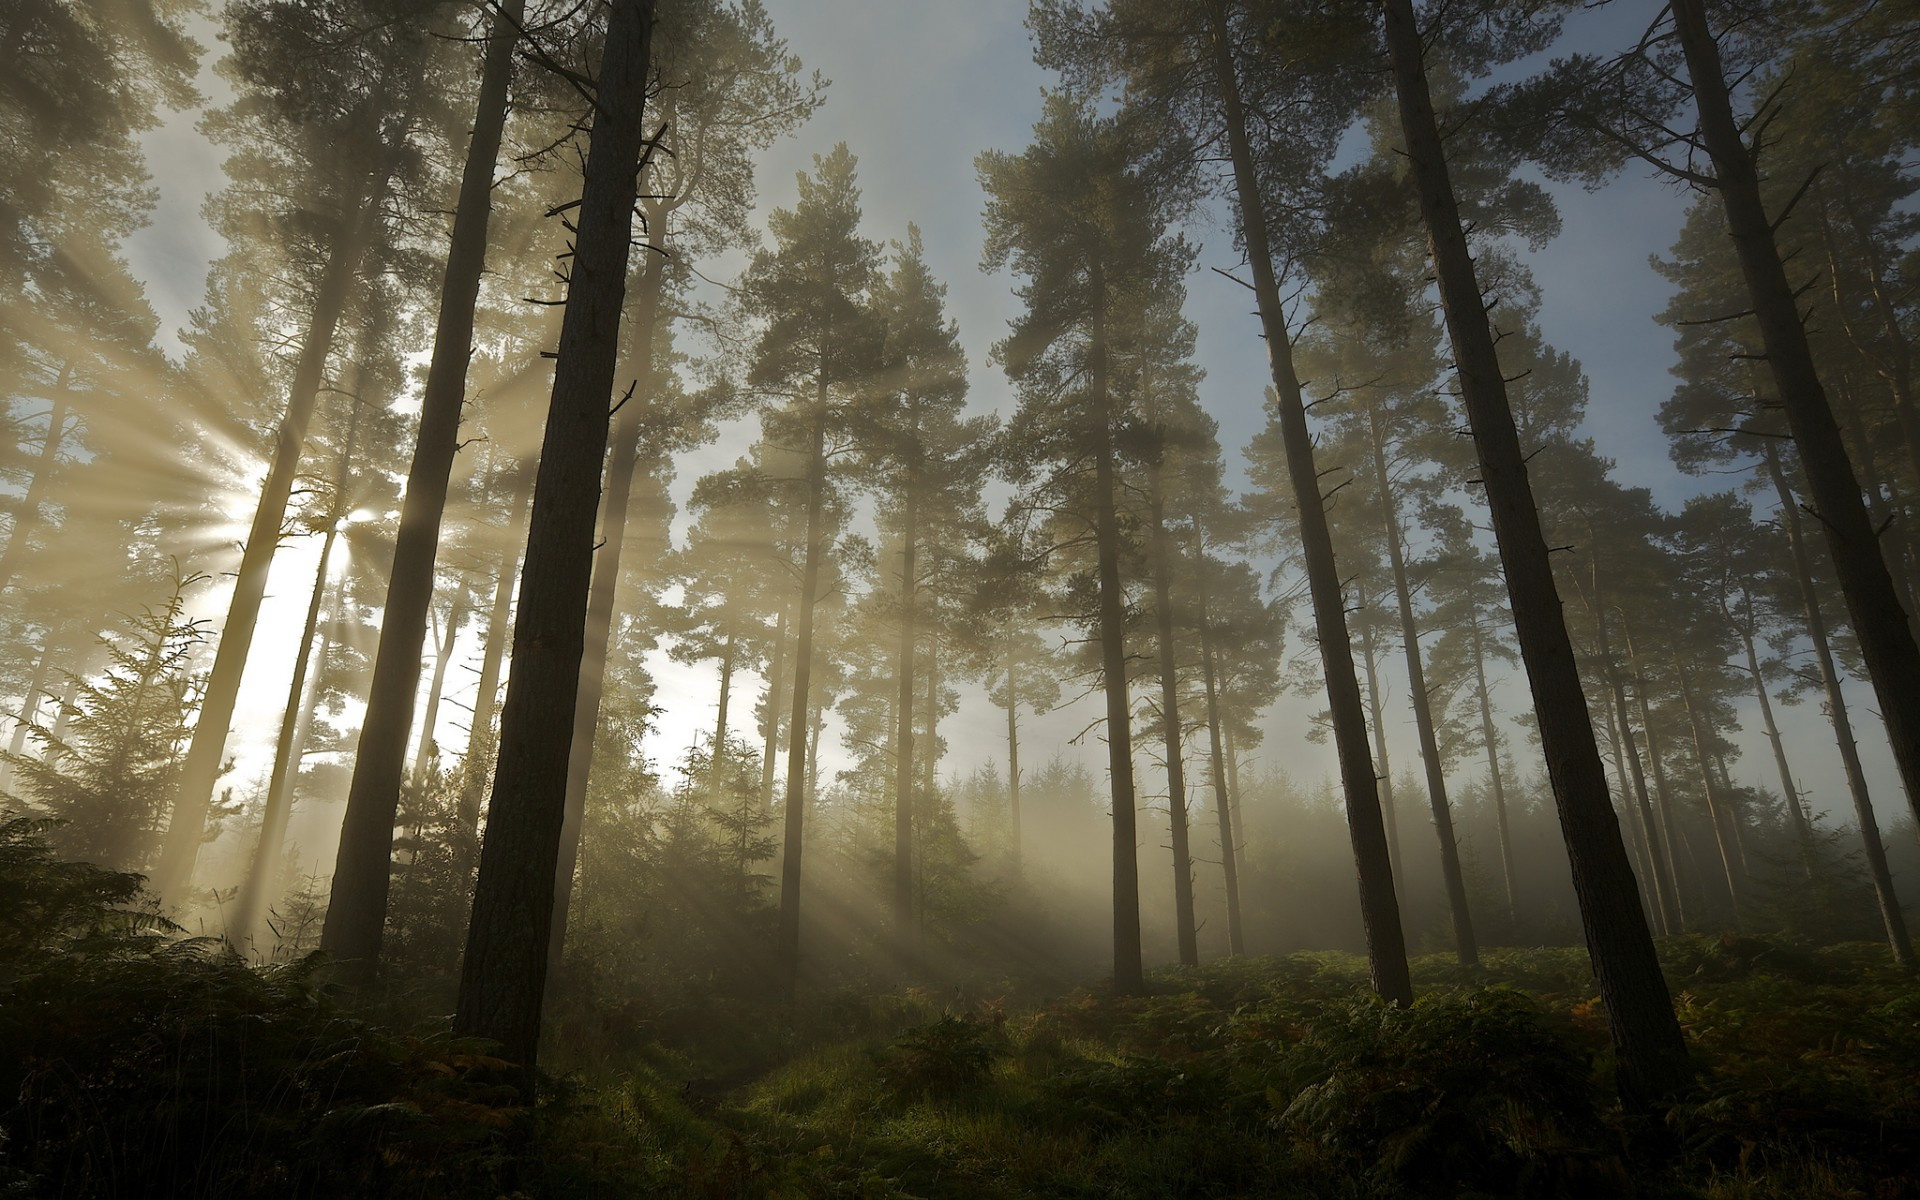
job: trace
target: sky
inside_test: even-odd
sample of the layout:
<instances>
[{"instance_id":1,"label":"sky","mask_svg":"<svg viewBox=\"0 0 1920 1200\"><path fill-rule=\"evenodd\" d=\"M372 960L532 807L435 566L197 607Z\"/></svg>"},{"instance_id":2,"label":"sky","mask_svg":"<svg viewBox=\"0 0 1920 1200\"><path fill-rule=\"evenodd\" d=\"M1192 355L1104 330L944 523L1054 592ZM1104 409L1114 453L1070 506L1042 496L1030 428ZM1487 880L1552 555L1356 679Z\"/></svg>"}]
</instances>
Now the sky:
<instances>
[{"instance_id":1,"label":"sky","mask_svg":"<svg viewBox=\"0 0 1920 1200\"><path fill-rule=\"evenodd\" d=\"M1012 389L988 355L1017 309L1012 278L980 271L982 194L972 164L981 149L1023 149L1050 78L1031 62L1023 0L765 0L772 21L805 65L830 80L825 105L797 135L770 148L759 165L760 213L794 202L796 172L811 169L813 156L844 140L859 158L867 235L881 241L905 237L908 221L921 227L930 266L947 283L949 307L969 356L974 411L1012 412ZM1731 486L1727 478L1689 479L1673 467L1654 413L1673 388L1671 334L1651 319L1668 300L1668 286L1648 264L1676 238L1689 196L1637 168L1595 193L1552 184L1564 232L1529 258L1544 296L1539 321L1547 339L1583 362L1591 383L1588 430L1625 485L1649 487L1658 503L1674 508L1693 493ZM206 263L219 247L198 214L205 196L221 185L220 156L183 113L147 138L160 203L152 226L134 238L128 256L167 328L177 328L201 297ZM1219 421L1230 473L1241 470L1240 451L1264 425L1265 356L1245 290L1208 269L1239 266L1229 233L1219 222L1188 231L1199 252L1190 277L1187 315L1198 326L1203 402ZM665 768L711 724L717 686L711 669L681 666L658 654L650 659L664 716L646 749ZM243 776L261 762L292 669L266 652L249 667L235 739ZM1847 806L1837 755L1813 704L1788 711L1790 755L1815 808ZM1289 697L1269 716L1265 756L1303 783L1314 784L1335 771L1330 748L1305 743L1299 733L1324 699ZM975 690L941 729L951 747L942 772L1005 759L1004 720ZM1575 17L1569 43L1584 49L1618 48L1643 30L1656 6L1649 0L1625 1ZM276 562L264 627L297 630L314 557L291 550ZM745 450L752 426L735 424L721 442L681 461L674 493L682 501L701 471L730 463ZM1028 723L1032 749L1074 737L1098 714L1091 701ZM1404 685L1387 697L1396 771L1418 768ZM1885 822L1902 808L1882 738L1861 738ZM1751 719L1734 773L1745 782L1767 786L1772 761ZM1524 686L1511 676L1499 686L1507 713L1524 713ZM1098 770L1105 750L1090 736L1070 751ZM450 705L439 735L445 744L465 714ZM1872 729L1867 690L1854 687L1864 729ZM224 599L208 594L205 615L219 617ZM822 761L829 772L845 762L830 746ZM471 691L471 672L451 672ZM464 639L456 654L477 655Z\"/></svg>"}]
</instances>

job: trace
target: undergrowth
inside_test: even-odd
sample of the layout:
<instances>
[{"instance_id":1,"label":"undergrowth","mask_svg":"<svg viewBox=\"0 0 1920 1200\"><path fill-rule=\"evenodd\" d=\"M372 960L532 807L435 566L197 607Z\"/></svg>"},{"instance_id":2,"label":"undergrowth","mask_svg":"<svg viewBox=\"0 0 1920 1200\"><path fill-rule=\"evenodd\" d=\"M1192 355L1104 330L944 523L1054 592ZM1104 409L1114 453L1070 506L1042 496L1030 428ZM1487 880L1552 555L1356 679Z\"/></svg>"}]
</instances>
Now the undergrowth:
<instances>
[{"instance_id":1,"label":"undergrowth","mask_svg":"<svg viewBox=\"0 0 1920 1200\"><path fill-rule=\"evenodd\" d=\"M1472 971L1436 957L1414 964L1420 1000L1399 1010L1370 998L1363 962L1338 953L1237 960L1156 974L1141 997L1090 988L1038 1001L1005 993L837 990L788 1010L741 998L709 1006L705 1023L627 1011L577 1045L563 1036L548 1061L592 1064L549 1083L537 1109L516 1107L484 1045L449 1038L442 1016L410 1028L347 1009L320 985L315 959L261 968L172 929L142 902L138 878L56 861L34 822L0 819L0 1197L816 1197L1025 1198L1066 1197L1684 1197L1711 1200L1895 1200L1920 1193L1920 988L1877 947L1729 937L1669 940L1661 949L1700 1080L1662 1119L1629 1116L1611 1099L1606 1019L1577 949L1494 950Z\"/></svg>"}]
</instances>

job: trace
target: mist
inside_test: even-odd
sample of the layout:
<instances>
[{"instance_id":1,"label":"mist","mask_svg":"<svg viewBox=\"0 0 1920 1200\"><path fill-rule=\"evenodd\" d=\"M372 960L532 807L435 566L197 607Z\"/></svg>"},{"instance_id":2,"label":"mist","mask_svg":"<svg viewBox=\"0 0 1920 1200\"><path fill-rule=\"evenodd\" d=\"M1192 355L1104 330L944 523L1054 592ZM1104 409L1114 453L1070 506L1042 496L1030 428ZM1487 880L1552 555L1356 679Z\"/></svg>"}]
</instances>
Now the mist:
<instances>
[{"instance_id":1,"label":"mist","mask_svg":"<svg viewBox=\"0 0 1920 1200\"><path fill-rule=\"evenodd\" d=\"M314 1193L435 1194L1446 1195L1851 1195L1917 1186L1911 1154L1846 1132L1908 1112L1920 802L1919 491L1912 14L1853 0L1798 5L1012 0L965 7L778 0L17 0L0 14L0 623L0 886L22 914L1 945L1 1180L27 1195ZM213 1134L232 1120L358 1129L332 1157L273 1133ZM186 1107L162 1075L104 1067L154 1054L205 1087ZM328 1032L353 1027L336 1085L315 1084ZM189 1141L146 1193L124 1166ZM1391 1086L1432 1090L1424 1116L1394 1109Z\"/></svg>"}]
</instances>

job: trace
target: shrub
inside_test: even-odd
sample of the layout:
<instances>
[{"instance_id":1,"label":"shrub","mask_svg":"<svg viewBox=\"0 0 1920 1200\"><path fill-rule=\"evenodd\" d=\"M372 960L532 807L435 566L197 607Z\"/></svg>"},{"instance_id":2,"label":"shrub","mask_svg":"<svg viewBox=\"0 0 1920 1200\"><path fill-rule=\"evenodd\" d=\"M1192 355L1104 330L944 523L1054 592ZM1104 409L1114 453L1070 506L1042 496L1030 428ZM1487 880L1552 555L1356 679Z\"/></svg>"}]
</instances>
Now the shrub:
<instances>
[{"instance_id":1,"label":"shrub","mask_svg":"<svg viewBox=\"0 0 1920 1200\"><path fill-rule=\"evenodd\" d=\"M947 1016L932 1023L911 1028L897 1037L876 1056L881 1078L895 1098L953 1094L978 1088L991 1074L994 1061L1006 1053L1005 1040L997 1024Z\"/></svg>"},{"instance_id":2,"label":"shrub","mask_svg":"<svg viewBox=\"0 0 1920 1200\"><path fill-rule=\"evenodd\" d=\"M1531 1196L1619 1194L1618 1165L1608 1153L1589 1061L1564 1032L1551 1028L1536 1001L1512 989L1494 988L1476 992L1432 995L1407 1008L1388 1007L1371 998L1329 1007L1282 1063L1285 1092L1277 1088L1269 1097L1280 1109L1276 1123L1294 1137L1301 1152L1363 1177L1383 1194L1456 1195L1468 1190Z\"/></svg>"}]
</instances>

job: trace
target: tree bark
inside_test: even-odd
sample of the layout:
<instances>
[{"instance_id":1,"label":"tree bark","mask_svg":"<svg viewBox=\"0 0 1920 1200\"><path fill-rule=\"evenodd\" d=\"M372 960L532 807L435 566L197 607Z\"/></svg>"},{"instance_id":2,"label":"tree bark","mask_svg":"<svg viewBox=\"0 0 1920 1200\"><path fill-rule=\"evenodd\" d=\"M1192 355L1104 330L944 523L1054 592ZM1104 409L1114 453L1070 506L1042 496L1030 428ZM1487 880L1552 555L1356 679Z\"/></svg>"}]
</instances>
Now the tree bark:
<instances>
[{"instance_id":1,"label":"tree bark","mask_svg":"<svg viewBox=\"0 0 1920 1200\"><path fill-rule=\"evenodd\" d=\"M1124 995L1144 990L1139 908L1136 810L1126 658L1124 601L1119 563L1121 548L1115 497L1117 485L1107 382L1106 350L1103 331L1095 333L1093 384L1097 407L1095 415L1095 525L1099 598L1099 636L1101 645L1113 831L1113 905L1114 987Z\"/></svg>"},{"instance_id":2,"label":"tree bark","mask_svg":"<svg viewBox=\"0 0 1920 1200\"><path fill-rule=\"evenodd\" d=\"M576 226L552 399L536 481L495 779L475 891L454 1024L456 1034L493 1039L520 1071L520 1090L531 1094L552 925L554 888L592 564L594 527L628 269L637 179L646 140L643 119L654 11L654 0L612 0Z\"/></svg>"},{"instance_id":3,"label":"tree bark","mask_svg":"<svg viewBox=\"0 0 1920 1200\"><path fill-rule=\"evenodd\" d=\"M786 651L786 631L788 612L783 605L777 619L764 704L765 724L762 762L761 793L763 811L772 811L774 780L780 725L779 701L782 690Z\"/></svg>"},{"instance_id":4,"label":"tree bark","mask_svg":"<svg viewBox=\"0 0 1920 1200\"><path fill-rule=\"evenodd\" d=\"M1214 641L1205 583L1206 564L1203 559L1198 569L1202 590L1200 600L1201 644L1209 739L1210 767L1219 827L1228 922L1229 955L1238 956L1245 954L1243 920L1239 891L1235 827L1224 759L1222 719L1219 708Z\"/></svg>"},{"instance_id":5,"label":"tree bark","mask_svg":"<svg viewBox=\"0 0 1920 1200\"><path fill-rule=\"evenodd\" d=\"M1376 407L1369 411L1372 452L1382 518L1397 602L1412 703L1452 921L1458 960L1469 967L1478 963L1478 949L1456 839L1419 642L1401 536L1397 506L1386 461L1384 430Z\"/></svg>"},{"instance_id":6,"label":"tree bark","mask_svg":"<svg viewBox=\"0 0 1920 1200\"><path fill-rule=\"evenodd\" d=\"M503 532L507 547L499 563L490 610L488 630L471 722L457 811L460 825L468 834L477 834L481 808L487 777L481 765L489 761L497 746L494 727L499 697L499 683L510 626L514 591L523 541L522 528L534 482L534 469L531 463L517 463L513 468L511 514Z\"/></svg>"},{"instance_id":7,"label":"tree bark","mask_svg":"<svg viewBox=\"0 0 1920 1200\"><path fill-rule=\"evenodd\" d=\"M1383 0L1385 30L1410 164L1429 241L1463 397L1509 590L1510 603L1528 676L1593 968L1609 1015L1623 1097L1633 1104L1650 1104L1683 1091L1693 1074L1616 818L1566 627L1487 315L1449 177L1425 75L1422 40L1410 0Z\"/></svg>"},{"instance_id":8,"label":"tree bark","mask_svg":"<svg viewBox=\"0 0 1920 1200\"><path fill-rule=\"evenodd\" d=\"M1394 794L1389 752L1384 729L1384 709L1378 657L1371 617L1367 616L1359 626L1368 720L1371 731L1380 802L1388 846L1390 864L1395 880L1403 875L1401 845L1397 828L1397 806ZM1359 607L1366 612L1371 613L1372 600L1366 579L1356 579Z\"/></svg>"},{"instance_id":9,"label":"tree bark","mask_svg":"<svg viewBox=\"0 0 1920 1200\"><path fill-rule=\"evenodd\" d=\"M1165 521L1164 493L1160 468L1156 464L1150 471L1149 491L1153 587L1155 595L1162 737L1165 748L1178 953L1183 966L1197 966L1199 961L1184 754L1184 738L1178 703L1178 670L1172 601L1172 556Z\"/></svg>"},{"instance_id":10,"label":"tree bark","mask_svg":"<svg viewBox=\"0 0 1920 1200\"><path fill-rule=\"evenodd\" d=\"M30 531L39 523L42 504L58 464L58 456L66 435L73 362L69 360L63 364L54 392L48 416L48 429L36 460L32 476L18 503L4 550L0 552L0 593L10 584L27 549Z\"/></svg>"},{"instance_id":11,"label":"tree bark","mask_svg":"<svg viewBox=\"0 0 1920 1200\"><path fill-rule=\"evenodd\" d=\"M300 640L294 672L277 738L260 832L250 866L226 925L225 940L237 948L245 948L256 937L268 904L268 891L278 879L283 844L292 806L292 783L298 769L297 750L304 742L315 698L308 691L309 666L327 586L332 553L338 534L337 522L325 534Z\"/></svg>"},{"instance_id":12,"label":"tree bark","mask_svg":"<svg viewBox=\"0 0 1920 1200\"><path fill-rule=\"evenodd\" d=\"M40 704L45 695L52 661L64 631L50 628L46 634L17 717L8 750L10 755L19 756L25 752L29 730L37 720ZM0 764L0 789L10 789L13 781L13 766L8 762Z\"/></svg>"},{"instance_id":13,"label":"tree bark","mask_svg":"<svg viewBox=\"0 0 1920 1200\"><path fill-rule=\"evenodd\" d=\"M359 738L321 946L334 961L338 978L353 987L367 982L378 965L390 880L393 828L413 713L435 565L472 349L475 305L485 260L494 176L505 119L513 53L525 0L505 0L491 24L474 124L457 204L415 448L405 491L365 714Z\"/></svg>"},{"instance_id":14,"label":"tree bark","mask_svg":"<svg viewBox=\"0 0 1920 1200\"><path fill-rule=\"evenodd\" d=\"M727 752L732 678L737 651L734 635L730 630L725 640L720 661L720 683L715 726L708 766L708 786L709 802L717 807L723 803L722 776Z\"/></svg>"},{"instance_id":15,"label":"tree bark","mask_svg":"<svg viewBox=\"0 0 1920 1200\"><path fill-rule=\"evenodd\" d=\"M594 744L605 687L605 670L611 639L633 486L640 462L640 443L655 388L655 351L665 279L664 263L659 255L649 255L640 283L631 324L634 345L638 347L637 379L621 406L613 431L600 506L599 543L594 552L568 757L564 811L554 882L551 976L559 967L584 818ZM647 232L657 242L665 237L665 215L656 213Z\"/></svg>"},{"instance_id":16,"label":"tree bark","mask_svg":"<svg viewBox=\"0 0 1920 1200\"><path fill-rule=\"evenodd\" d=\"M901 554L901 635L897 654L894 746L895 762L895 848L893 890L893 916L896 935L905 938L912 929L913 897L912 845L913 841L914 675L916 649L915 620L917 604L917 579L918 419L917 395L908 395L914 459L908 466L903 498L903 544Z\"/></svg>"},{"instance_id":17,"label":"tree bark","mask_svg":"<svg viewBox=\"0 0 1920 1200\"><path fill-rule=\"evenodd\" d=\"M1920 817L1920 687L1920 650L1884 558L1820 379L1798 308L1761 195L1756 167L1732 110L1717 46L1700 0L1674 0L1672 12L1686 58L1700 120L1700 133L1715 166L1716 183L1761 333L1768 365L1808 482L1810 499L1819 516L1911 809Z\"/></svg>"},{"instance_id":18,"label":"tree bark","mask_svg":"<svg viewBox=\"0 0 1920 1200\"><path fill-rule=\"evenodd\" d=\"M1022 814L1021 810L1018 723L1017 711L1018 701L1016 678L1016 663L1010 649L1006 672L1007 702L1007 727L1009 762L1009 810L1012 868L1016 879L1020 878L1022 866Z\"/></svg>"},{"instance_id":19,"label":"tree bark","mask_svg":"<svg viewBox=\"0 0 1920 1200\"><path fill-rule=\"evenodd\" d=\"M1686 930L1687 918L1670 839L1664 837L1649 802L1647 785L1634 737L1621 670L1614 664L1609 637L1608 607L1597 553L1590 556L1591 605L1596 627L1596 648L1613 702L1613 721L1620 732L1622 765L1630 778L1644 842L1651 863L1661 926L1670 934ZM1669 813L1663 778L1658 776L1660 762L1650 751L1658 783L1661 815ZM1653 736L1643 705L1643 727Z\"/></svg>"},{"instance_id":20,"label":"tree bark","mask_svg":"<svg viewBox=\"0 0 1920 1200\"><path fill-rule=\"evenodd\" d=\"M1803 854L1805 868L1810 877L1813 870L1812 846L1813 842L1812 828L1793 778L1758 657L1755 641L1748 625L1736 620L1730 611L1726 615L1740 637L1763 724L1763 730L1773 754L1790 823ZM1753 600L1743 584L1743 596L1750 614Z\"/></svg>"},{"instance_id":21,"label":"tree bark","mask_svg":"<svg viewBox=\"0 0 1920 1200\"><path fill-rule=\"evenodd\" d=\"M1517 926L1519 905L1518 877L1499 757L1498 741L1485 670L1485 654L1477 603L1469 603L1469 625L1474 661L1477 698L1489 775L1489 786L1495 810L1509 923ZM1644 808L1644 786L1640 790L1641 802Z\"/></svg>"},{"instance_id":22,"label":"tree bark","mask_svg":"<svg viewBox=\"0 0 1920 1200\"><path fill-rule=\"evenodd\" d=\"M340 212L341 225L329 247L289 389L287 407L277 431L274 450L242 555L230 603L180 776L163 849L150 883L154 891L174 905L184 904L198 852L205 837L207 815L224 762L224 752L271 567L341 315L378 221L379 196L386 188L386 172L368 168L353 180Z\"/></svg>"},{"instance_id":23,"label":"tree bark","mask_svg":"<svg viewBox=\"0 0 1920 1200\"><path fill-rule=\"evenodd\" d=\"M823 365L818 387L807 473L807 523L801 590L798 602L791 709L788 725L788 759L784 795L784 830L779 935L779 971L784 992L790 1002L796 997L800 972L800 911L805 799L809 789L809 703L812 671L815 610L825 546L825 433L827 386Z\"/></svg>"},{"instance_id":24,"label":"tree bark","mask_svg":"<svg viewBox=\"0 0 1920 1200\"><path fill-rule=\"evenodd\" d=\"M417 783L424 781L429 765L437 755L437 744L433 738L438 719L438 710L443 693L448 665L456 645L459 632L464 624L471 598L470 586L464 576L460 581L448 610L443 638L436 650L435 665L430 680L427 701L422 711L421 728L411 775Z\"/></svg>"},{"instance_id":25,"label":"tree bark","mask_svg":"<svg viewBox=\"0 0 1920 1200\"><path fill-rule=\"evenodd\" d=\"M1285 321L1255 161L1242 108L1224 0L1207 0L1215 80L1220 92L1233 169L1237 204L1267 350L1277 409L1297 510L1357 873L1373 987L1390 1003L1411 1004L1412 989L1375 766L1368 749L1366 724L1345 616L1345 604L1313 459L1313 445L1292 354L1292 337Z\"/></svg>"},{"instance_id":26,"label":"tree bark","mask_svg":"<svg viewBox=\"0 0 1920 1200\"><path fill-rule=\"evenodd\" d=\"M1745 905L1744 869L1737 851L1731 823L1735 818L1727 798L1722 795L1714 775L1707 735L1695 702L1689 674L1681 668L1678 675L1683 705L1687 714L1696 760L1700 769L1703 794L1722 865L1736 926L1742 922Z\"/></svg>"},{"instance_id":27,"label":"tree bark","mask_svg":"<svg viewBox=\"0 0 1920 1200\"><path fill-rule=\"evenodd\" d=\"M1781 463L1777 446L1770 439L1765 446L1765 465L1781 505L1809 635L1850 794L1861 835L1863 851L1890 948L1899 964L1910 967L1915 963L1910 936L1892 878L1850 720L1812 570L1811 558L1802 528L1800 515Z\"/></svg>"}]
</instances>

